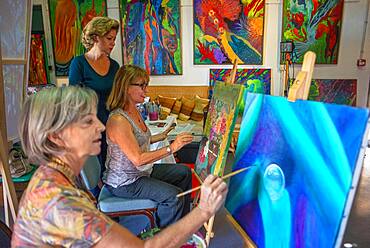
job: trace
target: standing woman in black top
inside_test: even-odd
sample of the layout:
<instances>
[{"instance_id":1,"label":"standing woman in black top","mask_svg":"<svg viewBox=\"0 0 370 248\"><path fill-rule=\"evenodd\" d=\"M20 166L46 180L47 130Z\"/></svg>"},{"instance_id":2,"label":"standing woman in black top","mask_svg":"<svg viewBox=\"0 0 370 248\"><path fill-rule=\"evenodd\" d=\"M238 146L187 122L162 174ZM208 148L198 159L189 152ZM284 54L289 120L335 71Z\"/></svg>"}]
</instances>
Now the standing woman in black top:
<instances>
[{"instance_id":1,"label":"standing woman in black top","mask_svg":"<svg viewBox=\"0 0 370 248\"><path fill-rule=\"evenodd\" d=\"M115 42L119 27L119 21L106 17L95 17L87 24L83 30L82 37L82 43L87 51L85 54L75 57L71 64L69 74L69 84L74 85L79 84L91 88L97 93L99 102L98 103L97 115L100 121L105 125L107 121L109 113L106 108L105 104L112 88L115 75L120 65L114 60L110 58L110 54L115 45ZM105 132L102 133L101 151L99 158L102 168L102 173L105 169L105 163L107 150L106 137Z\"/></svg>"}]
</instances>

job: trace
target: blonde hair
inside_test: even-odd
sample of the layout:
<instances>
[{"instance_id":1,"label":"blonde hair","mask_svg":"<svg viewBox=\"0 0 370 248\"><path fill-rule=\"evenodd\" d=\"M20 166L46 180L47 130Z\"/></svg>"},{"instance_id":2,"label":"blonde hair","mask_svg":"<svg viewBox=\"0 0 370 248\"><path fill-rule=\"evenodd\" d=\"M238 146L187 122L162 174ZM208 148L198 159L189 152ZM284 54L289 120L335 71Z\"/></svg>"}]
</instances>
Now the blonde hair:
<instances>
[{"instance_id":1,"label":"blonde hair","mask_svg":"<svg viewBox=\"0 0 370 248\"><path fill-rule=\"evenodd\" d=\"M92 90L88 88L84 88L77 86L70 86L66 87L56 87L44 89L28 98L24 104L20 118L18 127L23 149L31 161L38 164L44 164L50 162L52 158L63 154L65 150L49 140L48 136L62 130L69 125L79 120L84 116L92 112L93 109L96 108L98 100L96 93Z\"/></svg>"},{"instance_id":2,"label":"blonde hair","mask_svg":"<svg viewBox=\"0 0 370 248\"><path fill-rule=\"evenodd\" d=\"M149 76L146 70L137 66L133 65L123 65L116 73L114 81L111 92L106 103L106 106L109 111L113 110L117 108L124 108L127 101L127 96L128 86L136 81L134 80L143 79L147 84L149 81Z\"/></svg>"},{"instance_id":3,"label":"blonde hair","mask_svg":"<svg viewBox=\"0 0 370 248\"><path fill-rule=\"evenodd\" d=\"M95 38L97 36L101 37L105 35L110 31L112 30L112 29L117 31L118 32L119 27L119 23L117 20L109 18L110 17L94 17L84 28L81 37L81 41L84 47L88 50L89 50L93 47Z\"/></svg>"}]
</instances>

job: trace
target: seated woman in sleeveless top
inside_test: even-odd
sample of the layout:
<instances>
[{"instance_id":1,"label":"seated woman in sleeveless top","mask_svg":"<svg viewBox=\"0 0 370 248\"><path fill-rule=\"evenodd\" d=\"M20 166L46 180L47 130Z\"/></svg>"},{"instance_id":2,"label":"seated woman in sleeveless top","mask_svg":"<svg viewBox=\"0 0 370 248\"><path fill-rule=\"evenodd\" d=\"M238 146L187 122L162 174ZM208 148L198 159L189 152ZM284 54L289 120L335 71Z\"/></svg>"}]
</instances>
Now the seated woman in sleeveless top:
<instances>
[{"instance_id":1,"label":"seated woman in sleeveless top","mask_svg":"<svg viewBox=\"0 0 370 248\"><path fill-rule=\"evenodd\" d=\"M150 144L160 141L166 138L168 132L152 136L149 130L137 109L135 105L144 101L149 80L149 76L145 70L139 67L132 65L124 65L118 71L115 78L112 89L107 102L107 107L111 112L108 119L106 127L108 150L106 165L106 170L103 176L103 181L107 186L111 193L119 197L138 198L150 199L159 203L156 215L157 225L160 227L164 227L174 222L186 214L190 211L190 194L184 197L177 198L176 195L191 188L191 170L186 166L179 164L157 164L153 165L152 163L165 157L177 151L187 144L191 142L193 138L191 134L185 133L179 134L174 141L168 147L164 147L153 151L149 149Z\"/></svg>"}]
</instances>

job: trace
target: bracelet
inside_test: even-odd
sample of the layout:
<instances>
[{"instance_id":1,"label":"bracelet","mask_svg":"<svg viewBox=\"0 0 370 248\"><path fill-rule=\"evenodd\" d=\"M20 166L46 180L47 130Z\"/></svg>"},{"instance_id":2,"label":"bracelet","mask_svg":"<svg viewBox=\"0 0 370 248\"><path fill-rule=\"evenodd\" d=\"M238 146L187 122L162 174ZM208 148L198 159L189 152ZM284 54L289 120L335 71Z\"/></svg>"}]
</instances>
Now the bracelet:
<instances>
[{"instance_id":1,"label":"bracelet","mask_svg":"<svg viewBox=\"0 0 370 248\"><path fill-rule=\"evenodd\" d=\"M172 154L173 153L171 148L169 144L166 148L167 153Z\"/></svg>"}]
</instances>

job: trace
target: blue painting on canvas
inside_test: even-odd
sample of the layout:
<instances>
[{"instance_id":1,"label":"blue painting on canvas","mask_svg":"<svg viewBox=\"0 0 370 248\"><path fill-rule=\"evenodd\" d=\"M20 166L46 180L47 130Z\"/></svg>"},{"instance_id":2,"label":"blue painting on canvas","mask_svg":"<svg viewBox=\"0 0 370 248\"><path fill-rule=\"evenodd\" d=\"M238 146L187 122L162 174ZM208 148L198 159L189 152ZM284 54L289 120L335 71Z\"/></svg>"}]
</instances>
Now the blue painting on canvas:
<instances>
[{"instance_id":1,"label":"blue painting on canvas","mask_svg":"<svg viewBox=\"0 0 370 248\"><path fill-rule=\"evenodd\" d=\"M369 114L368 110L346 106L309 101L288 102L285 98L249 93L245 95L245 106L233 170L253 165L247 172L236 175L230 179L229 191L226 202L226 207L233 217L257 247L334 247L337 239L353 181L354 173L362 164L362 157L360 153L363 146Z\"/></svg>"}]
</instances>

